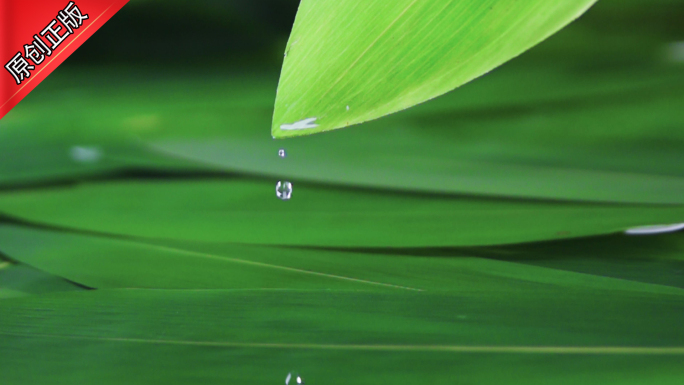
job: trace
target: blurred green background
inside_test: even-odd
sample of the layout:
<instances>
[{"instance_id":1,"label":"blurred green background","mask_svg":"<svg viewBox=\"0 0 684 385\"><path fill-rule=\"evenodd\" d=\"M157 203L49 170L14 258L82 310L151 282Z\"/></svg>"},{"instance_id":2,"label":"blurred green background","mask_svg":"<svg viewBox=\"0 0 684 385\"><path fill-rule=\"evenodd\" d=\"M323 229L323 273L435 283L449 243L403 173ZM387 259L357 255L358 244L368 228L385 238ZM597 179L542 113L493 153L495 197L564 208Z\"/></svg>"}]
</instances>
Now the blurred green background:
<instances>
[{"instance_id":1,"label":"blurred green background","mask_svg":"<svg viewBox=\"0 0 684 385\"><path fill-rule=\"evenodd\" d=\"M478 80L424 105L366 124L315 136L275 142L270 136L270 122L283 52L297 9L297 1L275 0L188 1L133 0L0 122L0 384L261 383L279 383L294 369L309 383L374 383L680 384L684 378L684 233L635 237L623 234L628 228L684 222L684 2L672 0L602 0L582 18L537 47ZM278 180L294 182L292 200L278 201L274 189Z\"/></svg>"},{"instance_id":2,"label":"blurred green background","mask_svg":"<svg viewBox=\"0 0 684 385\"><path fill-rule=\"evenodd\" d=\"M194 3L177 0L166 1L144 0L133 0L110 23L110 27L101 30L97 37L71 57L69 65L110 65L143 66L158 67L162 62L164 67L185 66L191 69L198 66L205 69L209 67L234 68L253 66L278 71L281 61L282 53L297 11L299 1L268 0L252 1L236 0L218 1L210 0Z\"/></svg>"}]
</instances>

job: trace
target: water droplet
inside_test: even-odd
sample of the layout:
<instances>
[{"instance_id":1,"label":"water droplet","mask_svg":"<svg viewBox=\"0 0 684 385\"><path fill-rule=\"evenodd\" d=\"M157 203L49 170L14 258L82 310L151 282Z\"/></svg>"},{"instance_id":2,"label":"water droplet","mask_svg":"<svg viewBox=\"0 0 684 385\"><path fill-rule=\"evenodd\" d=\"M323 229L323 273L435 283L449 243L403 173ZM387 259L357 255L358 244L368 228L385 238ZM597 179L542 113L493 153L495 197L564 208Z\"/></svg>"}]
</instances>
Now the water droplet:
<instances>
[{"instance_id":1,"label":"water droplet","mask_svg":"<svg viewBox=\"0 0 684 385\"><path fill-rule=\"evenodd\" d=\"M350 108L347 104L346 109L348 112L350 109Z\"/></svg>"},{"instance_id":2,"label":"water droplet","mask_svg":"<svg viewBox=\"0 0 684 385\"><path fill-rule=\"evenodd\" d=\"M287 156L285 149L280 149L278 153L279 157L284 158Z\"/></svg>"},{"instance_id":3,"label":"water droplet","mask_svg":"<svg viewBox=\"0 0 684 385\"><path fill-rule=\"evenodd\" d=\"M279 181L276 186L276 195L279 199L283 200L287 200L291 199L292 192L293 190L293 186L291 182L287 181Z\"/></svg>"},{"instance_id":4,"label":"water droplet","mask_svg":"<svg viewBox=\"0 0 684 385\"><path fill-rule=\"evenodd\" d=\"M95 147L77 146L73 146L70 150L70 155L73 160L77 162L86 163L92 163L96 162L100 160L102 156L102 152L99 148Z\"/></svg>"},{"instance_id":5,"label":"water droplet","mask_svg":"<svg viewBox=\"0 0 684 385\"><path fill-rule=\"evenodd\" d=\"M295 385L299 385L304 384L304 381L302 377L296 372L289 372L285 380L285 384L288 385L292 384Z\"/></svg>"}]
</instances>

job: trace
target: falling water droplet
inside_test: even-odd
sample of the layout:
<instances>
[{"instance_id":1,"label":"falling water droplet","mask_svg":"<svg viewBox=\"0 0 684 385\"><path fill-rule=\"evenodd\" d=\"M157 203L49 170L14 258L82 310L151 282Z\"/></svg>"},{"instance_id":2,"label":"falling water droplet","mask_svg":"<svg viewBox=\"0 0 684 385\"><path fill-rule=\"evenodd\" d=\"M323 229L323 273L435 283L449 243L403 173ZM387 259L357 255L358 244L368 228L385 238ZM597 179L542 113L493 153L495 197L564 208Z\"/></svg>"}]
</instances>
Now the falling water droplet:
<instances>
[{"instance_id":1,"label":"falling water droplet","mask_svg":"<svg viewBox=\"0 0 684 385\"><path fill-rule=\"evenodd\" d=\"M287 156L285 149L280 149L278 153L279 157L284 158Z\"/></svg>"},{"instance_id":2,"label":"falling water droplet","mask_svg":"<svg viewBox=\"0 0 684 385\"><path fill-rule=\"evenodd\" d=\"M296 372L289 372L285 380L285 384L288 385L292 384L295 385L299 385L304 384L303 378Z\"/></svg>"},{"instance_id":3,"label":"falling water droplet","mask_svg":"<svg viewBox=\"0 0 684 385\"><path fill-rule=\"evenodd\" d=\"M279 199L284 200L290 200L292 195L293 187L292 183L288 181L279 181L276 186L276 195Z\"/></svg>"}]
</instances>

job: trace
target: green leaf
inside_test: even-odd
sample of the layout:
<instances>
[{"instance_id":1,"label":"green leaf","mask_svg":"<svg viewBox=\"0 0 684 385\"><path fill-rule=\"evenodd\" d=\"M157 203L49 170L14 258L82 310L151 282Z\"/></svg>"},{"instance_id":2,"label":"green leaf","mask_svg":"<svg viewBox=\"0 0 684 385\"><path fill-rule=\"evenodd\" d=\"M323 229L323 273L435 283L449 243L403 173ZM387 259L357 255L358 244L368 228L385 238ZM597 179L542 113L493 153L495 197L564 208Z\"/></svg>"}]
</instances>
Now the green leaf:
<instances>
[{"instance_id":1,"label":"green leaf","mask_svg":"<svg viewBox=\"0 0 684 385\"><path fill-rule=\"evenodd\" d=\"M684 294L681 289L589 275L514 263L527 257L518 253L507 261L486 259L474 256L485 253L481 250L451 250L446 254L439 250L427 249L419 256L401 254L400 250L389 250L379 253L284 248L218 243L165 242L150 240L127 240L89 235L41 230L6 225L0 227L0 250L17 260L93 288L224 289L306 289L412 291L433 290L476 290L483 293L505 291L512 282L527 282L530 291L547 285L669 294ZM684 247L681 242L675 245L657 244L661 248L657 254L644 250L639 254L649 258L666 257L675 253L681 254ZM616 259L614 266L620 266L623 249L613 253L605 252ZM569 249L581 249L583 240L565 246ZM661 277L665 269L651 272L652 277Z\"/></svg>"},{"instance_id":2,"label":"green leaf","mask_svg":"<svg viewBox=\"0 0 684 385\"><path fill-rule=\"evenodd\" d=\"M281 201L275 197L275 181L248 179L219 180L198 181L179 180L169 181L86 183L71 187L8 192L0 194L0 212L30 222L82 230L132 236L181 240L257 244L351 247L420 247L494 245L579 237L620 232L632 227L683 222L684 206L592 204L581 203L390 193L295 183L291 201Z\"/></svg>"},{"instance_id":3,"label":"green leaf","mask_svg":"<svg viewBox=\"0 0 684 385\"><path fill-rule=\"evenodd\" d=\"M148 170L157 171L176 170L185 172L208 169L191 162L178 160L153 151L138 137L141 132L159 131L165 123L159 111L159 104L170 104L161 110L179 110L178 105L168 102L169 90L161 87L141 93L131 92L131 86L140 84L145 77L135 73L113 73L110 68L104 72L80 69L74 71L67 68L42 82L39 91L32 93L0 121L0 153L4 154L0 162L0 186L30 185L73 181L88 177L108 177L132 170ZM158 103L151 101L154 97L163 98L165 93L166 98ZM128 78L129 82L111 81L121 77ZM82 82L72 82L73 76L80 76ZM176 79L175 85L185 86L184 82ZM183 104L191 99L175 100Z\"/></svg>"},{"instance_id":4,"label":"green leaf","mask_svg":"<svg viewBox=\"0 0 684 385\"><path fill-rule=\"evenodd\" d=\"M220 244L212 246L189 244L178 245L148 241L124 239L32 229L7 225L0 227L0 250L17 260L93 288L230 289L259 288L306 289L319 288L345 290L371 289L404 290L411 289L391 283L401 281L400 274L383 273L369 274L361 270L361 266L368 267L370 272L377 271L390 261L392 257L372 256L367 259L352 255L358 263L358 270L346 268L334 259L341 254L331 251L305 251L234 244Z\"/></svg>"},{"instance_id":5,"label":"green leaf","mask_svg":"<svg viewBox=\"0 0 684 385\"><path fill-rule=\"evenodd\" d=\"M513 63L436 101L369 124L366 130L343 130L300 138L287 143L288 156L284 161L276 156L279 147L260 129L268 125L275 76L264 75L232 80L213 75L212 82L189 78L188 74L175 72L151 83L149 87L136 93L132 101L124 92L131 84L99 84L91 73L86 81L93 86L70 89L70 98L27 99L0 122L0 147L4 156L0 162L0 184L41 183L110 175L125 169L197 171L222 169L226 171L330 183L414 191L637 203L684 203L682 181L684 163L680 161L684 131L670 128L684 125L684 118L675 107L684 102L684 73L681 66L664 65L649 58L648 65L635 67L626 59L640 54L620 50L625 65L601 67L610 46L594 46L584 40L600 40L603 35L579 33L588 27L577 23L530 52L545 58L559 37L583 42L580 47L601 49L604 54L577 58L566 53L548 63ZM73 162L69 149L75 145L100 148L105 156L97 163ZM191 160L172 159L145 148L145 143L170 155ZM85 105L77 120L68 113ZM56 74L60 86L68 87L69 82ZM152 124L157 118L158 126L141 128L142 123ZM132 133L144 140L130 143ZM650 47L664 43L649 40ZM589 73L576 68L593 68ZM139 81L133 74L124 77Z\"/></svg>"},{"instance_id":6,"label":"green leaf","mask_svg":"<svg viewBox=\"0 0 684 385\"><path fill-rule=\"evenodd\" d=\"M508 261L598 276L620 278L618 279L684 288L684 232L644 236L631 236L622 234L609 236L560 241L477 249L476 255Z\"/></svg>"},{"instance_id":7,"label":"green leaf","mask_svg":"<svg viewBox=\"0 0 684 385\"><path fill-rule=\"evenodd\" d=\"M0 163L0 186L27 185L71 181L86 177L112 176L124 171L144 169L149 170L195 170L191 162L182 162L167 156L154 152L138 139L128 137L121 132L97 132L89 128L84 130L75 128L63 119L60 124L50 124L52 130L45 130L48 120L32 124L21 121L20 112L12 112L3 119L3 126L0 130L0 152L5 155ZM34 110L55 118L54 112L44 106L36 106ZM66 104L62 106L70 110Z\"/></svg>"},{"instance_id":8,"label":"green leaf","mask_svg":"<svg viewBox=\"0 0 684 385\"><path fill-rule=\"evenodd\" d=\"M555 66L508 66L437 101L367 124L367 129L345 130L299 138L284 145L288 155L284 160L276 156L279 147L259 135L258 125L267 123L264 115L259 123L259 111L236 114L232 132L219 135L212 131L205 133L195 127L172 138L150 138L149 142L160 151L231 171L301 180L408 191L480 194L506 196L636 203L684 203L684 163L680 161L684 131L670 128L684 125L684 118L674 106L684 102L684 72L678 67L623 68L619 71L600 69L590 73L578 72L574 66L595 65L590 62L578 61Z\"/></svg>"},{"instance_id":9,"label":"green leaf","mask_svg":"<svg viewBox=\"0 0 684 385\"><path fill-rule=\"evenodd\" d=\"M288 44L275 106L272 135L277 138L305 135L339 128L368 121L412 106L443 94L493 69L542 41L578 17L594 4L595 0L524 1L506 0L465 1L429 0L364 1L340 0L335 1L303 0Z\"/></svg>"},{"instance_id":10,"label":"green leaf","mask_svg":"<svg viewBox=\"0 0 684 385\"><path fill-rule=\"evenodd\" d=\"M133 384L157 383L178 384L200 381L205 384L284 382L287 372L297 370L308 383L344 384L411 383L449 384L455 379L467 383L548 384L550 375L557 384L653 383L680 384L684 337L681 331L683 296L547 286L538 290L524 290L526 283L511 281L507 290L486 294L476 291L408 293L389 293L316 290L198 291L134 290L100 290L83 293L42 296L0 301L0 362L13 369L2 372L5 384L46 384L57 378L64 383Z\"/></svg>"},{"instance_id":11,"label":"green leaf","mask_svg":"<svg viewBox=\"0 0 684 385\"><path fill-rule=\"evenodd\" d=\"M64 279L44 272L23 264L14 264L0 260L0 299L19 297L38 294L43 294L55 292L83 290L80 287Z\"/></svg>"}]
</instances>

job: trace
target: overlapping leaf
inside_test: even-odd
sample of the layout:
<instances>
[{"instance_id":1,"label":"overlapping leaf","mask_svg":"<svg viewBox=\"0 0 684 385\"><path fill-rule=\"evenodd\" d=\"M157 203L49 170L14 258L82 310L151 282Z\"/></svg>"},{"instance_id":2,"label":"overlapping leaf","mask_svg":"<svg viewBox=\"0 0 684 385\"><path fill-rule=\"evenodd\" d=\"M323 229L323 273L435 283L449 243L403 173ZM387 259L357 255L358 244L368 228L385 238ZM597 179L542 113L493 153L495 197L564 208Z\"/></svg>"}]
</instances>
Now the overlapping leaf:
<instances>
[{"instance_id":1,"label":"overlapping leaf","mask_svg":"<svg viewBox=\"0 0 684 385\"><path fill-rule=\"evenodd\" d=\"M4 262L0 260L0 299L28 296L28 295L45 294L55 292L83 290L80 287L60 277L48 274L23 264L12 264L8 262Z\"/></svg>"},{"instance_id":2,"label":"overlapping leaf","mask_svg":"<svg viewBox=\"0 0 684 385\"><path fill-rule=\"evenodd\" d=\"M597 16L576 24L516 62L444 98L361 128L287 141L285 160L276 157L279 144L268 135L276 76L177 73L151 76L105 70L56 74L0 123L0 213L10 216L0 228L0 253L15 262L0 271L0 297L25 296L0 300L0 384L280 383L289 371L298 370L308 383L418 383L631 384L682 384L683 234L644 237L612 236L578 237L619 232L629 227L683 221L682 200L682 68L655 53L679 36L660 28L662 15L671 9L669 0L641 3L626 0L599 2ZM282 202L274 198L274 181L287 177L295 182L293 201ZM63 278L100 290L44 295L79 288ZM123 178L119 173L131 169L152 171ZM206 174L217 169L244 174L231 180L225 173ZM362 112L352 103L339 116ZM290 45L289 60L298 57L297 45ZM57 185L88 177L87 184ZM494 244L490 247L443 247ZM546 243L512 244L551 239ZM510 199L506 196L554 200Z\"/></svg>"},{"instance_id":3,"label":"overlapping leaf","mask_svg":"<svg viewBox=\"0 0 684 385\"><path fill-rule=\"evenodd\" d=\"M144 181L93 183L41 190L24 190L0 194L0 213L31 222L89 231L154 238L255 244L360 247L470 246L517 243L612 233L636 226L680 222L684 213L684 206L624 205L571 203L406 194L384 194L379 192L295 184L292 201L284 202L275 197L273 182L257 180L219 180L204 181Z\"/></svg>"},{"instance_id":4,"label":"overlapping leaf","mask_svg":"<svg viewBox=\"0 0 684 385\"><path fill-rule=\"evenodd\" d=\"M41 183L102 175L127 169L173 171L211 171L221 167L224 171L293 178L302 180L407 191L499 195L522 197L638 203L682 203L682 132L673 128L684 124L676 106L684 101L682 67L653 63L644 66L577 72L576 67L599 65L584 58L559 61L507 67L444 98L369 125L368 129L344 130L322 136L311 136L287 143L288 159L277 158L278 147L259 128L268 124L273 88L269 76L207 81L190 80L186 75L152 83L142 92L136 92L140 99L129 101L122 94L126 85L96 84L96 88L73 89L73 97L57 100L29 99L3 120L1 133L4 137L3 184ZM51 123L55 115L63 123L48 133L39 129ZM81 103L88 114L69 115ZM107 95L106 101L90 95L97 90ZM639 53L622 51L621 61ZM151 153L146 143L165 153ZM143 141L133 141L131 134L141 136ZM595 48L608 49L607 41Z\"/></svg>"},{"instance_id":5,"label":"overlapping leaf","mask_svg":"<svg viewBox=\"0 0 684 385\"><path fill-rule=\"evenodd\" d=\"M589 80L562 69L544 71L514 68L491 76L487 81L467 86L461 94L453 94L440 103L426 105L370 124L366 129L340 131L321 136L312 136L289 142L284 146L289 156L284 160L276 156L278 147L256 135L237 137L193 134L181 139L157 139L153 145L166 153L224 168L253 174L277 176L283 175L301 180L409 191L498 195L525 197L635 203L684 203L684 169L679 159L684 138L682 131L671 128L684 125L684 120L674 105L684 102L683 72L670 69L637 71L613 75L602 71ZM534 80L538 82L522 97L531 101L516 100L514 89ZM546 88L551 83L573 93L562 95L554 94ZM494 94L500 99L481 104L468 99L485 99Z\"/></svg>"},{"instance_id":6,"label":"overlapping leaf","mask_svg":"<svg viewBox=\"0 0 684 385\"><path fill-rule=\"evenodd\" d=\"M535 290L548 285L585 288L684 295L684 291L659 285L653 285L518 264L533 256L542 257L545 253L498 252L495 257L508 256L508 261L486 259L475 255L488 254L488 250L450 250L447 258L443 250L425 249L420 256L403 254L399 251L380 253L266 247L234 244L112 239L100 236L31 229L13 226L0 226L0 249L12 258L93 288L230 289L310 289L416 291L431 290L474 290L493 293L505 291L512 282L526 282L526 289ZM663 241L657 257L641 251L643 257L669 259L672 254L682 257L682 242L671 244ZM582 241L576 241L566 249L582 251ZM610 255L621 261L623 250Z\"/></svg>"}]
</instances>

